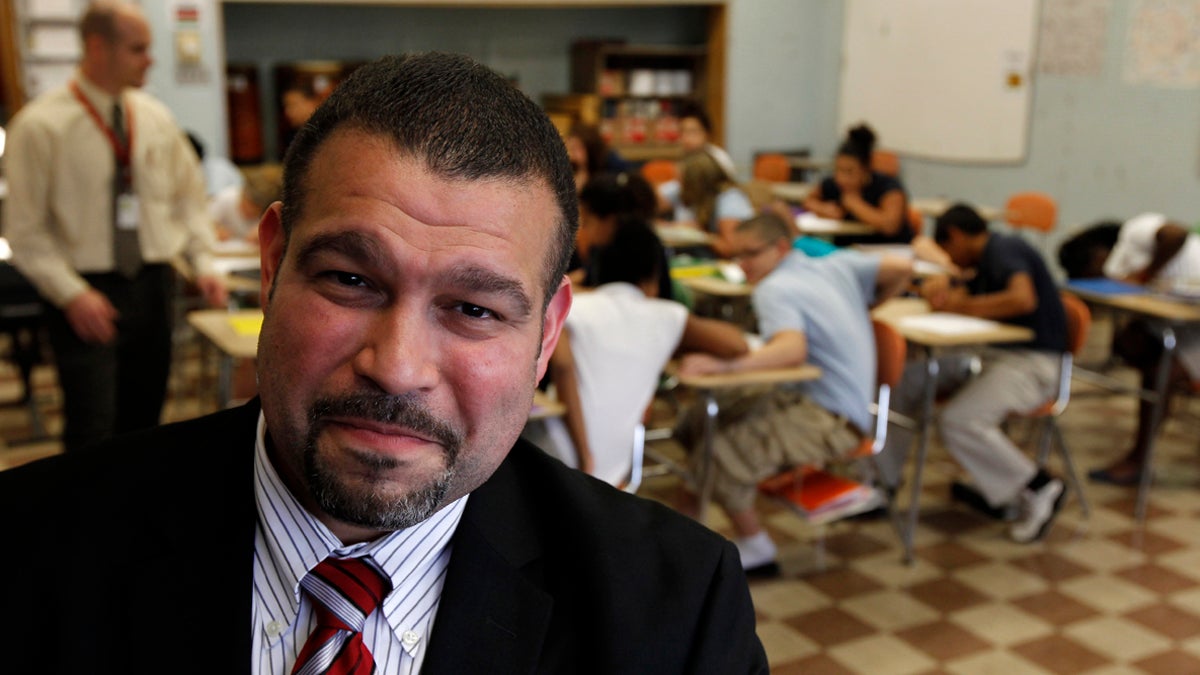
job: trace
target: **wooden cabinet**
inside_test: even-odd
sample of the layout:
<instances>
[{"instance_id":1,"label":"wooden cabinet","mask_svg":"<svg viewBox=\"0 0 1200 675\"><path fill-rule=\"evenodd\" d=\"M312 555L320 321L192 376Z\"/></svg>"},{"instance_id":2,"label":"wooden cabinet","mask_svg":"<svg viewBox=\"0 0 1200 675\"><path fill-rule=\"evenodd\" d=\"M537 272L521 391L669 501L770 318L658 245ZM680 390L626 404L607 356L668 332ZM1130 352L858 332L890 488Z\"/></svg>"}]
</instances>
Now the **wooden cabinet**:
<instances>
[{"instance_id":1,"label":"wooden cabinet","mask_svg":"<svg viewBox=\"0 0 1200 675\"><path fill-rule=\"evenodd\" d=\"M635 45L613 41L586 40L573 43L571 54L571 94L566 96L546 96L544 103L549 112L569 115L584 122L598 125L603 136L626 159L637 161L659 158L671 158L680 156L678 114L684 105L697 104L707 108L709 89L709 50L707 46Z\"/></svg>"}]
</instances>

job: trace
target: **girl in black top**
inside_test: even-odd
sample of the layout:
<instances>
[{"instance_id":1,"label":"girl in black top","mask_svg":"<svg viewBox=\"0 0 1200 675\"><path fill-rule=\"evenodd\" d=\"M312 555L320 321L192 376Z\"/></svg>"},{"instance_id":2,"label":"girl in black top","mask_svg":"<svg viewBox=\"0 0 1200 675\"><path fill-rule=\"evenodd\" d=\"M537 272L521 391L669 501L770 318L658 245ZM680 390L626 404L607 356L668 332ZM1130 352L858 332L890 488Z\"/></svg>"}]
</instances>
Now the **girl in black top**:
<instances>
[{"instance_id":1,"label":"girl in black top","mask_svg":"<svg viewBox=\"0 0 1200 675\"><path fill-rule=\"evenodd\" d=\"M873 171L871 161L876 138L874 133L866 124L853 127L837 151L833 176L824 179L817 190L805 200L804 207L820 217L859 222L875 230L877 234L858 237L841 237L834 241L839 245L855 243L909 243L915 234L908 220L907 196L901 183L894 177Z\"/></svg>"}]
</instances>

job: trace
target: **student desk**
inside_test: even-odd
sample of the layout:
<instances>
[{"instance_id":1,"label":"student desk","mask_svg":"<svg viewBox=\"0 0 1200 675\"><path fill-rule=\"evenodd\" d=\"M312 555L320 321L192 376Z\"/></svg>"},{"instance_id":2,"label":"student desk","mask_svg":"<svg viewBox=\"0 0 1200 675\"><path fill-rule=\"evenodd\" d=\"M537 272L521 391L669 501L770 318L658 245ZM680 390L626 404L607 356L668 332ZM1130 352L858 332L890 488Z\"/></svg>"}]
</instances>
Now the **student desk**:
<instances>
[{"instance_id":1,"label":"student desk","mask_svg":"<svg viewBox=\"0 0 1200 675\"><path fill-rule=\"evenodd\" d=\"M699 488L699 495L696 518L702 522L710 500L713 487L713 445L719 408L716 398L718 391L743 387L766 386L815 380L821 376L821 369L808 363L797 367L750 371L723 374L692 376L680 376L679 383L694 389L703 397L705 408L701 468L698 476L694 476Z\"/></svg>"},{"instance_id":2,"label":"student desk","mask_svg":"<svg viewBox=\"0 0 1200 675\"><path fill-rule=\"evenodd\" d=\"M913 472L911 497L906 522L899 526L902 541L904 563L912 563L915 533L918 522L922 481L933 417L937 378L939 368L935 354L938 350L976 348L991 344L1025 342L1035 337L1031 329L971 317L929 312L929 306L924 300L905 298L885 302L873 311L874 317L895 327L910 344L920 347L925 352L926 374L919 425L918 445Z\"/></svg>"},{"instance_id":3,"label":"student desk","mask_svg":"<svg viewBox=\"0 0 1200 675\"><path fill-rule=\"evenodd\" d=\"M218 410L227 407L232 397L232 373L235 359L255 359L262 318L262 309L229 310L219 309L195 310L187 314L188 324L216 349L218 360L217 386L215 396Z\"/></svg>"},{"instance_id":4,"label":"student desk","mask_svg":"<svg viewBox=\"0 0 1200 675\"><path fill-rule=\"evenodd\" d=\"M856 236L876 234L875 230L869 226L858 222L821 218L814 216L810 213L805 213L795 217L795 224L801 234L820 237Z\"/></svg>"},{"instance_id":5,"label":"student desk","mask_svg":"<svg viewBox=\"0 0 1200 675\"><path fill-rule=\"evenodd\" d=\"M771 184L769 188L771 196L790 203L799 204L804 201L816 186L814 183L802 182L776 182Z\"/></svg>"},{"instance_id":6,"label":"student desk","mask_svg":"<svg viewBox=\"0 0 1200 675\"><path fill-rule=\"evenodd\" d=\"M230 402L231 396L233 361L239 359L252 359L256 357L258 340L262 319L262 309L250 309L231 311L218 309L192 311L187 316L188 323L218 351L218 377L216 397L218 407L223 408ZM530 418L536 420L565 415L565 406L538 389L534 394Z\"/></svg>"},{"instance_id":7,"label":"student desk","mask_svg":"<svg viewBox=\"0 0 1200 675\"><path fill-rule=\"evenodd\" d=\"M1090 304L1111 309L1122 313L1147 319L1149 324L1160 336L1163 346L1155 377L1155 389L1150 392L1140 391L1138 396L1149 397L1152 402L1151 429L1157 429L1164 415L1171 368L1177 341L1175 331L1184 326L1200 323L1200 304L1151 293L1140 287L1108 280L1083 280L1067 283L1066 289ZM1135 518L1139 524L1144 521L1152 477L1153 459L1157 433L1147 437L1142 473L1135 505Z\"/></svg>"},{"instance_id":8,"label":"student desk","mask_svg":"<svg viewBox=\"0 0 1200 675\"><path fill-rule=\"evenodd\" d=\"M949 199L940 197L932 198L914 198L909 201L909 205L922 215L935 218L939 216L952 206L955 202ZM978 205L972 205L978 214L986 220L990 221L1001 220L1006 216L1006 210L990 206Z\"/></svg>"},{"instance_id":9,"label":"student desk","mask_svg":"<svg viewBox=\"0 0 1200 675\"><path fill-rule=\"evenodd\" d=\"M706 248L711 246L714 236L710 233L686 225L658 224L653 228L666 249L681 249L702 247Z\"/></svg>"}]
</instances>

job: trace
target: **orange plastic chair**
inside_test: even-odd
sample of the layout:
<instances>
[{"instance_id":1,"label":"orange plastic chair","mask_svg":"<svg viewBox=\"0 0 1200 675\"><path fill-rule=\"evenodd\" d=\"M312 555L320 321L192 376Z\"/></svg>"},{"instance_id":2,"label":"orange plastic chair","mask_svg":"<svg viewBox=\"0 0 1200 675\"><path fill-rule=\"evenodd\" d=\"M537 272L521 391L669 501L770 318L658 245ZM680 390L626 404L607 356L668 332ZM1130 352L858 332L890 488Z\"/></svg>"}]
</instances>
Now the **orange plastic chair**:
<instances>
[{"instance_id":1,"label":"orange plastic chair","mask_svg":"<svg viewBox=\"0 0 1200 675\"><path fill-rule=\"evenodd\" d=\"M1052 231L1055 226L1057 217L1057 206L1055 200L1047 194L1039 192L1022 192L1011 195L1006 206L1006 220L1011 227L1018 228L1027 228L1046 233Z\"/></svg>"},{"instance_id":2,"label":"orange plastic chair","mask_svg":"<svg viewBox=\"0 0 1200 675\"><path fill-rule=\"evenodd\" d=\"M907 343L898 330L889 324L878 320L872 320L877 360L877 390L874 404L875 426L872 434L864 439L845 459L856 460L874 456L882 450L886 441L890 412L890 396L892 389L898 385L905 366ZM809 520L809 508L803 497L806 484L811 486L818 481L825 483L825 473L814 467L800 466L788 469L761 482L758 488L763 494L776 500L805 518ZM838 514L842 516L850 515L856 511Z\"/></svg>"},{"instance_id":3,"label":"orange plastic chair","mask_svg":"<svg viewBox=\"0 0 1200 675\"><path fill-rule=\"evenodd\" d=\"M1068 293L1062 293L1061 297L1066 316L1068 351L1064 352L1060 368L1059 388L1056 396L1035 410L1016 416L1043 421L1039 442L1038 464L1043 467L1049 458L1052 444L1057 449L1067 471L1068 480L1079 498L1081 509L1085 517L1089 515L1090 508L1074 463L1056 419L1065 409L1069 401L1073 362L1074 358L1080 354L1087 340L1092 321L1090 310L1082 300Z\"/></svg>"},{"instance_id":4,"label":"orange plastic chair","mask_svg":"<svg viewBox=\"0 0 1200 675\"><path fill-rule=\"evenodd\" d=\"M656 187L664 183L678 178L678 168L673 160L650 160L643 164L641 168L641 174L652 186Z\"/></svg>"},{"instance_id":5,"label":"orange plastic chair","mask_svg":"<svg viewBox=\"0 0 1200 675\"><path fill-rule=\"evenodd\" d=\"M872 154L872 170L882 174L894 177L898 177L900 173L900 161L899 157L896 153L886 150L874 150Z\"/></svg>"},{"instance_id":6,"label":"orange plastic chair","mask_svg":"<svg viewBox=\"0 0 1200 675\"><path fill-rule=\"evenodd\" d=\"M774 182L786 182L790 180L791 174L791 163L785 155L778 153L764 153L757 156L754 163L753 176L756 179Z\"/></svg>"}]
</instances>

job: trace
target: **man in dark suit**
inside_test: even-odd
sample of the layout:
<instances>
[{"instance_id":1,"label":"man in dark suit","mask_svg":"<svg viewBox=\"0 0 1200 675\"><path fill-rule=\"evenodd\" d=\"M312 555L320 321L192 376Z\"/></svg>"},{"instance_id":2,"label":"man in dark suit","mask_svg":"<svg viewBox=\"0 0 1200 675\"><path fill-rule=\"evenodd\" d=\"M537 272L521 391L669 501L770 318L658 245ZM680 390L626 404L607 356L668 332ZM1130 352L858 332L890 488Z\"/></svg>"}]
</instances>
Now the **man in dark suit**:
<instances>
[{"instance_id":1,"label":"man in dark suit","mask_svg":"<svg viewBox=\"0 0 1200 675\"><path fill-rule=\"evenodd\" d=\"M9 544L0 560L0 642L4 672L81 673L501 672L586 673L767 672L747 589L733 545L665 508L624 494L568 469L517 438L570 306L572 293L564 275L577 219L573 178L560 140L541 110L496 74L462 56L424 54L380 59L341 85L297 137L285 167L284 203L272 205L260 223L265 310L257 364L261 399L245 407L115 440L100 454L58 457L0 474L0 531Z\"/></svg>"}]
</instances>

